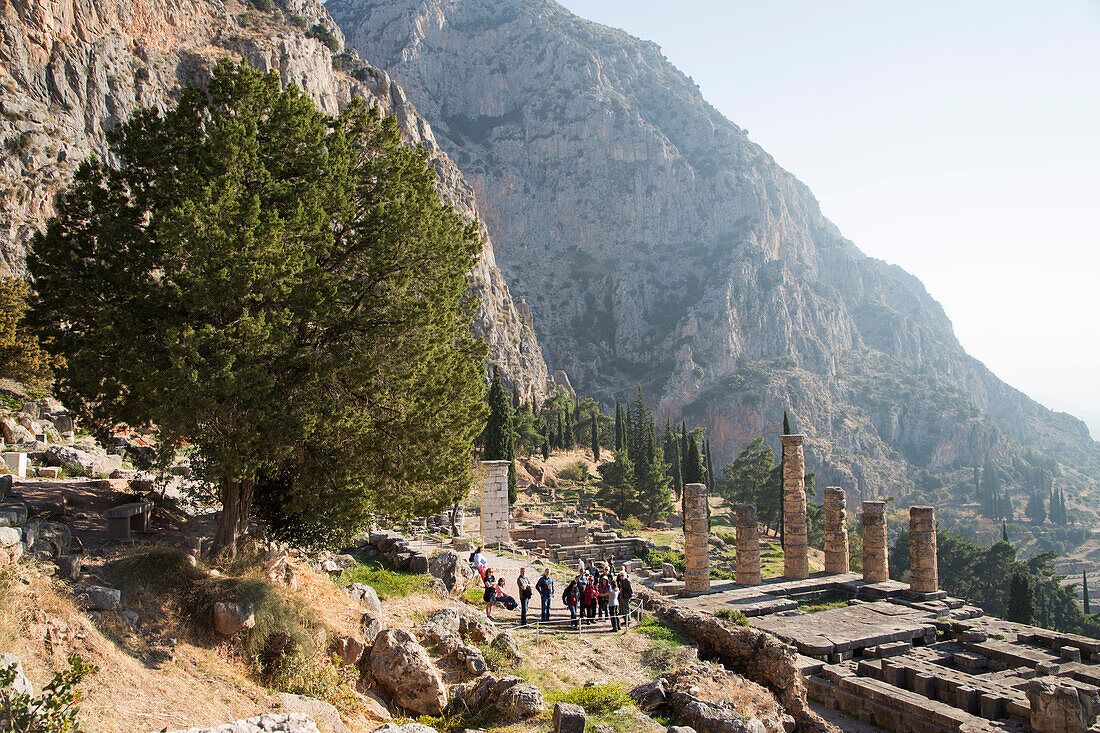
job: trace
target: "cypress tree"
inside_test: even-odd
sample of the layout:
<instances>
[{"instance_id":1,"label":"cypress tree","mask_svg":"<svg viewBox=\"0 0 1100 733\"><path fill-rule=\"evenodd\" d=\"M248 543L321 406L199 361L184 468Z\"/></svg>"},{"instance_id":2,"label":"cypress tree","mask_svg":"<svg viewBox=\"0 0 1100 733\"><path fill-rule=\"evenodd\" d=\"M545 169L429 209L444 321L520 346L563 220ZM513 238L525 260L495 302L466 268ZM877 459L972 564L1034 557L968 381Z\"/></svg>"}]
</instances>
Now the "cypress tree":
<instances>
[{"instance_id":1,"label":"cypress tree","mask_svg":"<svg viewBox=\"0 0 1100 733\"><path fill-rule=\"evenodd\" d=\"M789 420L787 411L784 409L783 424L783 435L790 435L792 434Z\"/></svg>"},{"instance_id":2,"label":"cypress tree","mask_svg":"<svg viewBox=\"0 0 1100 733\"><path fill-rule=\"evenodd\" d=\"M1025 571L1018 569L1013 574L1010 581L1006 613L1007 620L1023 624L1031 624L1034 617L1034 600L1030 580Z\"/></svg>"},{"instance_id":3,"label":"cypress tree","mask_svg":"<svg viewBox=\"0 0 1100 733\"><path fill-rule=\"evenodd\" d=\"M591 420L591 447L595 463L598 463L600 458L600 447L598 437L597 419L594 414Z\"/></svg>"},{"instance_id":4,"label":"cypress tree","mask_svg":"<svg viewBox=\"0 0 1100 733\"><path fill-rule=\"evenodd\" d=\"M1083 607L1084 613L1087 615L1091 615L1090 602L1087 579L1087 575L1086 571L1082 570Z\"/></svg>"},{"instance_id":5,"label":"cypress tree","mask_svg":"<svg viewBox=\"0 0 1100 733\"><path fill-rule=\"evenodd\" d=\"M1002 522L1002 541L1007 543L1008 541L1007 528L1006 523Z\"/></svg>"},{"instance_id":6,"label":"cypress tree","mask_svg":"<svg viewBox=\"0 0 1100 733\"><path fill-rule=\"evenodd\" d=\"M685 485L692 483L703 483L705 470L698 446L693 436L689 437L687 458L683 470L683 479Z\"/></svg>"},{"instance_id":7,"label":"cypress tree","mask_svg":"<svg viewBox=\"0 0 1100 733\"><path fill-rule=\"evenodd\" d=\"M557 423L556 430L558 442L558 447L561 449L567 449L568 447L566 440L566 435L564 429L562 416L559 411L557 414Z\"/></svg>"},{"instance_id":8,"label":"cypress tree","mask_svg":"<svg viewBox=\"0 0 1100 733\"><path fill-rule=\"evenodd\" d=\"M615 442L614 446L616 452L623 450L623 423L621 403L619 399L616 397L615 412Z\"/></svg>"},{"instance_id":9,"label":"cypress tree","mask_svg":"<svg viewBox=\"0 0 1100 733\"><path fill-rule=\"evenodd\" d=\"M683 421L682 424L680 438L680 458L682 486L690 482L687 478L687 466L689 451L689 435L686 426L686 421Z\"/></svg>"},{"instance_id":10,"label":"cypress tree","mask_svg":"<svg viewBox=\"0 0 1100 733\"><path fill-rule=\"evenodd\" d=\"M517 477L514 464L515 435L511 402L502 385L498 369L494 366L493 377L488 395L489 415L485 430L485 446L483 456L485 460L507 460L511 462L508 473L509 491L509 501L514 502L518 495Z\"/></svg>"},{"instance_id":11,"label":"cypress tree","mask_svg":"<svg viewBox=\"0 0 1100 733\"><path fill-rule=\"evenodd\" d=\"M714 491L716 486L716 480L713 468L712 453L711 447L708 438L705 443L706 459L706 475L708 488L712 491Z\"/></svg>"},{"instance_id":12,"label":"cypress tree","mask_svg":"<svg viewBox=\"0 0 1100 733\"><path fill-rule=\"evenodd\" d=\"M542 454L544 461L548 460L549 454L549 439L544 439L541 446Z\"/></svg>"}]
</instances>

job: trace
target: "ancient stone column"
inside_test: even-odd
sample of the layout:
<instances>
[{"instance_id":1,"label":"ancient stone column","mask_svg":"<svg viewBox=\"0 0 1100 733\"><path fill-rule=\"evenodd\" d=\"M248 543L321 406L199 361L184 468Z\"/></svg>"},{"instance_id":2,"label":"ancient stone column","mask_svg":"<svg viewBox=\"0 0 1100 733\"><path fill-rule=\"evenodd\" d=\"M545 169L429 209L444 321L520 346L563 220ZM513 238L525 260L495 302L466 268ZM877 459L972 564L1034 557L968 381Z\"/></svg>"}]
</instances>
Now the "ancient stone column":
<instances>
[{"instance_id":1,"label":"ancient stone column","mask_svg":"<svg viewBox=\"0 0 1100 733\"><path fill-rule=\"evenodd\" d=\"M824 534L825 572L829 574L840 574L849 572L849 544L846 520L846 496L844 490L838 487L826 487L824 495Z\"/></svg>"},{"instance_id":2,"label":"ancient stone column","mask_svg":"<svg viewBox=\"0 0 1100 733\"><path fill-rule=\"evenodd\" d=\"M510 542L510 509L508 491L508 472L510 461L505 460L481 461L486 473L481 505L480 527L482 540L485 545Z\"/></svg>"},{"instance_id":3,"label":"ancient stone column","mask_svg":"<svg viewBox=\"0 0 1100 733\"><path fill-rule=\"evenodd\" d=\"M692 483L684 486L684 509L685 569L684 576L686 592L703 593L710 591L709 554L709 525L707 503L708 494L706 484Z\"/></svg>"},{"instance_id":4,"label":"ancient stone column","mask_svg":"<svg viewBox=\"0 0 1100 733\"><path fill-rule=\"evenodd\" d=\"M923 593L933 593L938 592L937 545L935 514L934 508L930 506L912 506L910 510L910 534L909 538L910 556L910 587L912 591Z\"/></svg>"},{"instance_id":5,"label":"ancient stone column","mask_svg":"<svg viewBox=\"0 0 1100 733\"><path fill-rule=\"evenodd\" d=\"M752 586L761 584L759 529L756 508L754 504L742 503L734 507L736 519L736 582L741 585Z\"/></svg>"},{"instance_id":6,"label":"ancient stone column","mask_svg":"<svg viewBox=\"0 0 1100 733\"><path fill-rule=\"evenodd\" d=\"M805 486L805 468L802 435L781 435L780 439L783 446L783 508L784 524L783 528L784 570L784 577L795 579L806 579L809 573L807 552L808 538Z\"/></svg>"},{"instance_id":7,"label":"ancient stone column","mask_svg":"<svg viewBox=\"0 0 1100 733\"><path fill-rule=\"evenodd\" d=\"M885 508L885 501L864 501L863 506L862 524L863 544L863 572L864 580L869 583L883 582L889 579L888 563L887 530Z\"/></svg>"}]
</instances>

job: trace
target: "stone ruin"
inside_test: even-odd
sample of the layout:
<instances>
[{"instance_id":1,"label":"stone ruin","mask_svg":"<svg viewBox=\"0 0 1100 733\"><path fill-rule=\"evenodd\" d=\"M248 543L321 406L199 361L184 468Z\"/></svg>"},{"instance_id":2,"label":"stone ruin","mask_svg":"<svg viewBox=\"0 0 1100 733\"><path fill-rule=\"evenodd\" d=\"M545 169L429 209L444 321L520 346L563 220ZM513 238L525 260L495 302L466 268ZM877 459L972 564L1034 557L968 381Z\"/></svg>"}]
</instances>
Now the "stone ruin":
<instances>
[{"instance_id":1,"label":"stone ruin","mask_svg":"<svg viewBox=\"0 0 1100 733\"><path fill-rule=\"evenodd\" d=\"M773 634L789 644L806 681L810 699L886 730L922 733L1033 731L1040 733L1084 733L1094 725L1100 708L1100 640L1051 631L985 616L982 610L939 590L935 509L919 505L909 508L910 576L908 584L889 579L886 502L863 501L860 520L863 543L862 572L850 572L846 495L840 487L826 487L824 495L825 572L809 574L808 565L803 444L802 436L784 436L784 576L762 580L760 569L760 538L755 505L735 505L737 556L735 581L703 581L701 573L706 566L707 526L695 520L704 486L686 492L685 544L689 570L682 583L659 582L652 588L667 596L674 607L699 612L740 611L753 628ZM799 605L829 600L821 611L807 612Z\"/></svg>"},{"instance_id":2,"label":"stone ruin","mask_svg":"<svg viewBox=\"0 0 1100 733\"><path fill-rule=\"evenodd\" d=\"M684 485L684 527L685 549L685 570L684 575L685 591L689 593L706 593L710 588L709 545L709 516L707 487L699 482Z\"/></svg>"},{"instance_id":3,"label":"stone ruin","mask_svg":"<svg viewBox=\"0 0 1100 733\"><path fill-rule=\"evenodd\" d=\"M480 535L485 546L510 543L510 505L508 491L508 476L509 460L501 461L481 461L486 472L481 503L480 526Z\"/></svg>"}]
</instances>

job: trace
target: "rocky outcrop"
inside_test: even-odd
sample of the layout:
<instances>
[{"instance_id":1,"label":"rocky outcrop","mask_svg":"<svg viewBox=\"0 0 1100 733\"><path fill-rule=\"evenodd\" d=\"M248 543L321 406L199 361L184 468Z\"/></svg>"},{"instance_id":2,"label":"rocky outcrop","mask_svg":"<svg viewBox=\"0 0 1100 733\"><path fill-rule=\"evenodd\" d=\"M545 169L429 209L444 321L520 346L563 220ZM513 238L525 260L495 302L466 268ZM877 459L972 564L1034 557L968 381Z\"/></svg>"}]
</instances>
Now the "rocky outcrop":
<instances>
[{"instance_id":1,"label":"rocky outcrop","mask_svg":"<svg viewBox=\"0 0 1100 733\"><path fill-rule=\"evenodd\" d=\"M774 693L784 710L794 718L798 731L836 731L809 707L805 680L797 664L797 652L793 647L774 636L758 629L727 624L710 614L694 611L642 587L637 592L647 608L662 621L699 644L700 657L714 657L733 670ZM701 708L694 712L702 715L708 712ZM681 708L689 702L682 701Z\"/></svg>"},{"instance_id":2,"label":"rocky outcrop","mask_svg":"<svg viewBox=\"0 0 1100 733\"><path fill-rule=\"evenodd\" d=\"M913 276L863 254L823 216L811 192L705 101L696 85L666 60L656 45L576 17L552 0L329 0L327 6L351 45L400 82L471 183L509 284L528 303L549 361L567 370L578 392L609 400L632 395L637 383L659 404L658 416L707 427L719 466L755 436L778 434L784 409L790 410L820 481L846 487L851 503L892 494L904 498L916 471L979 465L988 457L1006 466L1028 444L1095 478L1100 477L1100 449L1079 420L1044 408L1002 382L962 349L942 308Z\"/></svg>"},{"instance_id":3,"label":"rocky outcrop","mask_svg":"<svg viewBox=\"0 0 1100 733\"><path fill-rule=\"evenodd\" d=\"M439 715L447 704L447 692L442 680L423 647L406 631L399 629L390 629L380 633L375 640L370 653L370 671L376 681L388 694L394 704L417 715Z\"/></svg>"},{"instance_id":4,"label":"rocky outcrop","mask_svg":"<svg viewBox=\"0 0 1100 733\"><path fill-rule=\"evenodd\" d=\"M432 155L443 196L468 218L477 218L475 194L450 158L437 145L430 125L418 114L398 84L345 49L342 34L319 0L278 0L270 13L248 8L250 4L212 0L75 0L58 4L39 0L13 0L0 4L0 142L5 148L0 160L0 272L21 274L27 245L53 211L55 197L64 190L79 163L91 155L111 159L106 133L140 106L165 107L173 103L181 83L202 85L217 58L228 56L243 60L305 90L325 112L333 113L357 96L397 117L408 144L424 146ZM470 279L480 301L474 329L490 343L489 363L499 364L506 379L519 383L521 393L545 395L552 383L524 303L514 300L496 263L492 244L483 227L484 249ZM317 23L329 29L337 51L305 33Z\"/></svg>"}]
</instances>

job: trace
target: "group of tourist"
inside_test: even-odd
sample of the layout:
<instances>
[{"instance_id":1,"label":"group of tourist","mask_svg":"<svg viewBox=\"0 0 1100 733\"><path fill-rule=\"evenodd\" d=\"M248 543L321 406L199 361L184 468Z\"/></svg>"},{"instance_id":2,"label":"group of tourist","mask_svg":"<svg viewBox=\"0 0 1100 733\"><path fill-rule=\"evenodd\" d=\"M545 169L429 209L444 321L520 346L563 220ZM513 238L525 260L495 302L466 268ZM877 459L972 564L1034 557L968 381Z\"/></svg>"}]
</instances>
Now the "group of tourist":
<instances>
[{"instance_id":1,"label":"group of tourist","mask_svg":"<svg viewBox=\"0 0 1100 733\"><path fill-rule=\"evenodd\" d=\"M596 562L588 564L581 560L578 572L563 591L561 598L563 605L569 610L572 627L579 630L582 623L588 625L596 623L599 618L609 619L612 631L618 631L629 623L629 604L633 594L631 583L624 565L616 575L612 562ZM540 621L546 622L550 620L551 605L555 590L555 584L548 567L533 585L526 574L526 568L520 568L517 580L518 600L507 593L504 576L497 577L482 552L483 547L478 547L470 556L470 562L481 578L487 617L491 619L494 607L499 605L507 610L520 609L520 626L526 626L529 602L535 592L539 592L541 603Z\"/></svg>"}]
</instances>

